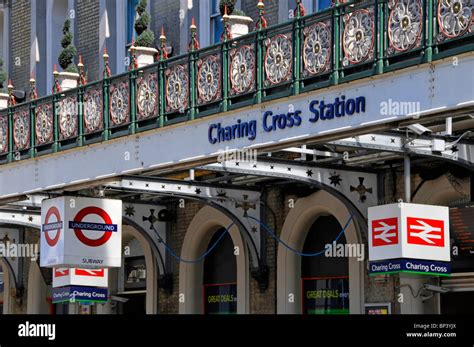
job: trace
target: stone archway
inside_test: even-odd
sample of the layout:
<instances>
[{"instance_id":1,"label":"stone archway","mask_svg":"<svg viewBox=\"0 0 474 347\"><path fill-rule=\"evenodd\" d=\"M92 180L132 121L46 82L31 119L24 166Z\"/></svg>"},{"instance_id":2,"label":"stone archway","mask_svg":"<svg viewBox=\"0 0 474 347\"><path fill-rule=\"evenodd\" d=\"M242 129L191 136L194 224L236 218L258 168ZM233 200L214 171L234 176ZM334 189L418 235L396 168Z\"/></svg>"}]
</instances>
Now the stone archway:
<instances>
[{"instance_id":1,"label":"stone archway","mask_svg":"<svg viewBox=\"0 0 474 347\"><path fill-rule=\"evenodd\" d=\"M282 241L301 252L308 232L314 221L321 215L333 215L342 227L346 224L351 213L343 202L324 190L321 190L309 196L299 199L288 214L284 223L280 237ZM281 314L301 314L301 257L280 244L278 249L277 260L277 312ZM350 292L349 297L350 313L359 313L363 312L364 274L364 261L359 261L355 258L349 258L349 284ZM345 231L346 244L362 243L360 232L356 227L355 216ZM294 300L289 300L291 294Z\"/></svg>"},{"instance_id":2,"label":"stone archway","mask_svg":"<svg viewBox=\"0 0 474 347\"><path fill-rule=\"evenodd\" d=\"M13 308L13 304L11 293L11 284L12 280L9 266L3 258L0 258L0 266L2 267L3 275L3 282L4 287L3 296L3 314L12 314Z\"/></svg>"},{"instance_id":3,"label":"stone archway","mask_svg":"<svg viewBox=\"0 0 474 347\"><path fill-rule=\"evenodd\" d=\"M181 258L187 260L196 259L207 250L208 245L214 233L222 228L226 228L232 223L231 219L221 212L209 206L205 206L196 214L187 229L181 251ZM193 264L181 262L179 268L179 296L184 295L184 302L179 300L179 313L184 314L203 314L202 294L203 288L203 262ZM249 264L247 247L238 227L235 225L230 228L229 233L233 241L234 247L238 247L239 251L237 258L237 313L241 314L249 312L249 297L248 293L249 289Z\"/></svg>"},{"instance_id":4,"label":"stone archway","mask_svg":"<svg viewBox=\"0 0 474 347\"><path fill-rule=\"evenodd\" d=\"M158 271L150 245L144 236L132 226L127 224L122 224L122 248L133 239L137 240L144 253L146 270L146 295L145 299L146 303L146 314L156 314L158 311ZM109 288L116 288L118 277L118 269L109 269ZM103 313L105 314L110 313L110 307L108 305L104 305L98 313Z\"/></svg>"},{"instance_id":5,"label":"stone archway","mask_svg":"<svg viewBox=\"0 0 474 347\"><path fill-rule=\"evenodd\" d=\"M27 314L50 314L50 306L47 300L47 293L48 287L43 278L39 265L35 262L31 262L28 273L28 279L27 302Z\"/></svg>"}]
</instances>

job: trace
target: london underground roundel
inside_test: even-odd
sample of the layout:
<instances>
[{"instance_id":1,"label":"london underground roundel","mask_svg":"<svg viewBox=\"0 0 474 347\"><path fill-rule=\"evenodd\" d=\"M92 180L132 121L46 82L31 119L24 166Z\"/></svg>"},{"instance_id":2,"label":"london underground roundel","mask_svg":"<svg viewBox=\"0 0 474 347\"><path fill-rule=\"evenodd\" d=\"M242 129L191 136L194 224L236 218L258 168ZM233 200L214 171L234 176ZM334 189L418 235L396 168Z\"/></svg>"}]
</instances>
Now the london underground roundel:
<instances>
[{"instance_id":1,"label":"london underground roundel","mask_svg":"<svg viewBox=\"0 0 474 347\"><path fill-rule=\"evenodd\" d=\"M98 247L104 245L111 237L113 232L117 232L117 225L112 223L112 219L106 211L101 208L94 206L89 206L81 209L70 223L69 227L74 230L76 237L85 245L91 247ZM99 216L103 223L87 222L87 216L92 215ZM93 231L99 234L101 233L101 236L97 238L91 238L83 232L85 231Z\"/></svg>"},{"instance_id":2,"label":"london underground roundel","mask_svg":"<svg viewBox=\"0 0 474 347\"><path fill-rule=\"evenodd\" d=\"M57 243L60 237L62 225L61 218L59 211L54 205L48 209L45 219L45 223L43 226L43 230L46 242L50 247L54 247ZM50 236L55 232L53 231L57 231L54 237Z\"/></svg>"}]
</instances>

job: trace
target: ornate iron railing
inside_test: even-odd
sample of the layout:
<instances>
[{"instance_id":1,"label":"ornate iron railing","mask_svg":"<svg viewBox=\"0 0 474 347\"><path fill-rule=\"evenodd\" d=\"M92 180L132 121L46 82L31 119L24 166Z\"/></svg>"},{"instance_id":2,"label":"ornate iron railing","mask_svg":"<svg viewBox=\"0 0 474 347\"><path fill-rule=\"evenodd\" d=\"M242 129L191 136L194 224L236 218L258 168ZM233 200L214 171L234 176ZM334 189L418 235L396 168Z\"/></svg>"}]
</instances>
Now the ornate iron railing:
<instances>
[{"instance_id":1,"label":"ornate iron railing","mask_svg":"<svg viewBox=\"0 0 474 347\"><path fill-rule=\"evenodd\" d=\"M199 49L195 25L192 30L189 54L168 58L164 52L154 64L138 69L132 60L130 72L111 77L108 68L108 56L104 56L106 67L103 80L86 84L70 90L20 104L9 103L9 107L0 111L0 163L11 162L88 144L192 119L276 98L295 94L422 63L474 50L473 19L474 0L380 0L337 4L333 8L306 16L299 0L292 21L267 28L262 2L258 3L260 14L255 31L233 40L225 30L221 44ZM166 39L163 33L160 39L164 48Z\"/></svg>"}]
</instances>

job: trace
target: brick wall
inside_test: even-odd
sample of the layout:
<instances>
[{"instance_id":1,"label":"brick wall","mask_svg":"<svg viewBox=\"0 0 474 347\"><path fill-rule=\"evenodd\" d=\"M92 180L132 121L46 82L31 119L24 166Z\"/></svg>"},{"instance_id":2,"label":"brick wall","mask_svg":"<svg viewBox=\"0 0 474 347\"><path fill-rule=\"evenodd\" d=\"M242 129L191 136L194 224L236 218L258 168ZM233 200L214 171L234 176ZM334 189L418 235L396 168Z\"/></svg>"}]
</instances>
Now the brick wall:
<instances>
[{"instance_id":1,"label":"brick wall","mask_svg":"<svg viewBox=\"0 0 474 347\"><path fill-rule=\"evenodd\" d=\"M17 0L8 2L11 8L10 43L10 73L9 75L16 90L23 89L26 91L29 90L30 68L30 48L31 26L31 12L30 1L26 0Z\"/></svg>"},{"instance_id":2,"label":"brick wall","mask_svg":"<svg viewBox=\"0 0 474 347\"><path fill-rule=\"evenodd\" d=\"M203 203L187 200L185 202L184 208L179 208L177 203L175 208L176 212L176 222L171 224L171 240L168 242L172 249L178 254L180 253L187 229L193 218L204 205ZM173 291L171 295L167 293L162 289L159 290L159 295L158 312L162 314L166 313L169 314L177 314L179 310L178 308L179 282L179 262L172 258L173 284ZM171 255L167 255L168 258Z\"/></svg>"},{"instance_id":3,"label":"brick wall","mask_svg":"<svg viewBox=\"0 0 474 347\"><path fill-rule=\"evenodd\" d=\"M279 1L277 0L268 0L264 1L265 7L265 17L269 25L273 25L278 23L278 19ZM244 11L246 15L252 18L256 22L259 16L259 12L257 6L257 1L249 0L242 0L241 7L242 11Z\"/></svg>"},{"instance_id":4,"label":"brick wall","mask_svg":"<svg viewBox=\"0 0 474 347\"><path fill-rule=\"evenodd\" d=\"M167 46L173 46L173 55L179 55L180 39L180 32L179 28L180 20L179 16L180 6L180 1L176 0L164 0L160 1L150 1L150 11L151 21L150 28L155 34L155 43L158 47L162 24L164 26L166 38L167 38Z\"/></svg>"},{"instance_id":5,"label":"brick wall","mask_svg":"<svg viewBox=\"0 0 474 347\"><path fill-rule=\"evenodd\" d=\"M101 72L99 70L101 55L99 44L100 12L100 1L81 0L77 0L76 15L76 37L75 39L78 55L82 55L83 60L87 73L88 81L93 81L101 78Z\"/></svg>"}]
</instances>

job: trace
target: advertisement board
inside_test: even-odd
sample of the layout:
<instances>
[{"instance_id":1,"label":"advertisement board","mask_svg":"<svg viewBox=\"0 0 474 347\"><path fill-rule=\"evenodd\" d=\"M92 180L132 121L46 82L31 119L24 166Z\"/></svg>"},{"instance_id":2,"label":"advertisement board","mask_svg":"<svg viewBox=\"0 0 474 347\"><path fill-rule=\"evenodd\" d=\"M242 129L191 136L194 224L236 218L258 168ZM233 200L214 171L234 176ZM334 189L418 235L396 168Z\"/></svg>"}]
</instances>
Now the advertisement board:
<instances>
[{"instance_id":1,"label":"advertisement board","mask_svg":"<svg viewBox=\"0 0 474 347\"><path fill-rule=\"evenodd\" d=\"M302 278L302 294L303 314L349 314L349 281L348 277L323 277L319 278Z\"/></svg>"}]
</instances>

